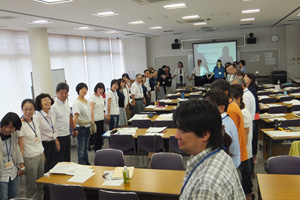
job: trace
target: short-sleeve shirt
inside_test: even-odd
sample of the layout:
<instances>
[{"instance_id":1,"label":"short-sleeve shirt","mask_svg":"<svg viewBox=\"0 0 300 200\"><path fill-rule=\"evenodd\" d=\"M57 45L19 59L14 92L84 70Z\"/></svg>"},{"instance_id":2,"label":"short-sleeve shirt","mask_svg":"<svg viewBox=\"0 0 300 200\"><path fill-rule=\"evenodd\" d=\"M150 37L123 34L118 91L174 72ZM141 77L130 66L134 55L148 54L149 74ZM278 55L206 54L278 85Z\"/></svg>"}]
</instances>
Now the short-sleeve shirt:
<instances>
[{"instance_id":1,"label":"short-sleeve shirt","mask_svg":"<svg viewBox=\"0 0 300 200\"><path fill-rule=\"evenodd\" d=\"M108 100L111 99L110 110L110 115L119 115L119 109L118 96L116 91L114 92L110 89L109 89L106 95L106 114L108 114Z\"/></svg>"},{"instance_id":2,"label":"short-sleeve shirt","mask_svg":"<svg viewBox=\"0 0 300 200\"><path fill-rule=\"evenodd\" d=\"M252 152L252 145L253 133L252 118L250 113L247 108L244 108L242 111L243 116L244 120L244 128L249 128L249 131L247 143L247 147L248 159L252 158L253 157Z\"/></svg>"},{"instance_id":3,"label":"short-sleeve shirt","mask_svg":"<svg viewBox=\"0 0 300 200\"><path fill-rule=\"evenodd\" d=\"M51 111L53 110L49 110L48 114L42 110L41 111L37 111L36 116L36 118L39 124L41 136L42 141L51 141L57 138L58 136L56 120L55 114Z\"/></svg>"},{"instance_id":4,"label":"short-sleeve shirt","mask_svg":"<svg viewBox=\"0 0 300 200\"><path fill-rule=\"evenodd\" d=\"M215 66L213 71L214 73L214 78L217 79L224 79L224 75L225 69L222 65L220 68L217 66Z\"/></svg>"},{"instance_id":5,"label":"short-sleeve shirt","mask_svg":"<svg viewBox=\"0 0 300 200\"><path fill-rule=\"evenodd\" d=\"M123 93L118 90L117 89L118 99L119 97L119 101L118 104L119 102L119 107L122 107L123 109L125 101L125 97L124 93Z\"/></svg>"},{"instance_id":6,"label":"short-sleeve shirt","mask_svg":"<svg viewBox=\"0 0 300 200\"><path fill-rule=\"evenodd\" d=\"M198 66L194 67L194 68L192 72L195 76L203 76L207 73L208 73L207 69L203 66Z\"/></svg>"},{"instance_id":7,"label":"short-sleeve shirt","mask_svg":"<svg viewBox=\"0 0 300 200\"><path fill-rule=\"evenodd\" d=\"M99 121L104 120L104 101L102 96L101 95L99 96L94 95L96 94L92 94L89 100L89 102L93 102L95 104L94 107L94 117L95 121Z\"/></svg>"},{"instance_id":8,"label":"short-sleeve shirt","mask_svg":"<svg viewBox=\"0 0 300 200\"><path fill-rule=\"evenodd\" d=\"M253 121L255 118L256 104L254 95L250 91L250 89L249 91L247 87L245 90L244 88L243 99L244 104L245 102L245 107L247 108L251 115Z\"/></svg>"},{"instance_id":9,"label":"short-sleeve shirt","mask_svg":"<svg viewBox=\"0 0 300 200\"><path fill-rule=\"evenodd\" d=\"M55 100L55 103L51 106L51 110L52 110L56 118L57 128L59 138L60 137L62 137L70 135L70 119L71 109L67 100L64 102L60 101L57 97Z\"/></svg>"},{"instance_id":10,"label":"short-sleeve shirt","mask_svg":"<svg viewBox=\"0 0 300 200\"><path fill-rule=\"evenodd\" d=\"M72 109L74 114L78 113L78 120L81 121L91 121L91 110L89 104L87 103L82 102L77 99L76 99L73 104ZM90 124L86 124L85 127L89 127L92 125ZM77 125L76 123L76 127L79 127L78 123Z\"/></svg>"},{"instance_id":11,"label":"short-sleeve shirt","mask_svg":"<svg viewBox=\"0 0 300 200\"><path fill-rule=\"evenodd\" d=\"M143 89L141 84L139 84L135 81L131 86L131 94L135 96L134 97L137 99L140 99L144 97L143 93Z\"/></svg>"},{"instance_id":12,"label":"short-sleeve shirt","mask_svg":"<svg viewBox=\"0 0 300 200\"><path fill-rule=\"evenodd\" d=\"M42 152L43 154L44 149L42 145L41 139L41 135L38 121L34 118L33 118L31 122L22 122L22 126L20 130L21 131L17 131L17 136L19 137L23 137L24 143L24 157L34 157L40 155Z\"/></svg>"}]
</instances>

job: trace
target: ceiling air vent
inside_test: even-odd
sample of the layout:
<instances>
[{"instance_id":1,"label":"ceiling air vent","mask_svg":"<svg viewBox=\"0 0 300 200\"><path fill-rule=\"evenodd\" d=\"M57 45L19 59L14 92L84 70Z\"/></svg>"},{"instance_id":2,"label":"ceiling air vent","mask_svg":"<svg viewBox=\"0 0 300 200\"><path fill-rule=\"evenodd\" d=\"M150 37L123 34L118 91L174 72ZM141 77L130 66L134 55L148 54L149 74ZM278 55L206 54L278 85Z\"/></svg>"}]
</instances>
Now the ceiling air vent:
<instances>
[{"instance_id":1,"label":"ceiling air vent","mask_svg":"<svg viewBox=\"0 0 300 200\"><path fill-rule=\"evenodd\" d=\"M161 2L170 1L168 0L132 0L132 1L137 3L141 5L148 5L148 4Z\"/></svg>"},{"instance_id":2,"label":"ceiling air vent","mask_svg":"<svg viewBox=\"0 0 300 200\"><path fill-rule=\"evenodd\" d=\"M15 19L19 17L9 16L1 16L0 19L6 20Z\"/></svg>"}]
</instances>

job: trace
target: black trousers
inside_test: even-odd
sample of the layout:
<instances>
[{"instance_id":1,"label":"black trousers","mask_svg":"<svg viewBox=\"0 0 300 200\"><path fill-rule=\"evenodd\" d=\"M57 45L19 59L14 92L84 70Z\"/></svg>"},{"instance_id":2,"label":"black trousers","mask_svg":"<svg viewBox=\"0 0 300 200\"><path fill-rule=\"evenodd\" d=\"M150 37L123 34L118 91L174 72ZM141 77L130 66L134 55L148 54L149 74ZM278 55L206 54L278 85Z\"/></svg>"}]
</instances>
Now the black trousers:
<instances>
[{"instance_id":1,"label":"black trousers","mask_svg":"<svg viewBox=\"0 0 300 200\"><path fill-rule=\"evenodd\" d=\"M100 149L102 149L103 141L102 135L104 131L104 120L100 120L102 121L95 121L95 123L97 127L97 131L98 132L94 133L94 148L95 152Z\"/></svg>"},{"instance_id":2,"label":"black trousers","mask_svg":"<svg viewBox=\"0 0 300 200\"><path fill-rule=\"evenodd\" d=\"M61 161L70 162L70 144L71 142L70 135L68 135L66 136L58 137L58 139L60 143L60 151L58 152L56 152L56 154L58 162L63 162Z\"/></svg>"},{"instance_id":3,"label":"black trousers","mask_svg":"<svg viewBox=\"0 0 300 200\"><path fill-rule=\"evenodd\" d=\"M204 85L206 81L206 76L195 76L195 86L204 86Z\"/></svg>"},{"instance_id":4,"label":"black trousers","mask_svg":"<svg viewBox=\"0 0 300 200\"><path fill-rule=\"evenodd\" d=\"M258 132L259 120L254 120L253 123L253 133L252 146L252 150L253 156L256 155L257 155L258 138Z\"/></svg>"},{"instance_id":5,"label":"black trousers","mask_svg":"<svg viewBox=\"0 0 300 200\"><path fill-rule=\"evenodd\" d=\"M252 193L252 189L253 185L250 175L251 171L250 163L250 159L246 160L242 162L241 163L239 167L240 173L241 171L242 179L241 183L245 194L249 194Z\"/></svg>"},{"instance_id":6,"label":"black trousers","mask_svg":"<svg viewBox=\"0 0 300 200\"><path fill-rule=\"evenodd\" d=\"M53 140L51 141L42 141L42 144L44 148L44 152L46 160L45 166L44 167L44 171L45 173L49 171L51 169L56 165L58 161L57 156L56 158L57 152L55 146L55 141Z\"/></svg>"}]
</instances>

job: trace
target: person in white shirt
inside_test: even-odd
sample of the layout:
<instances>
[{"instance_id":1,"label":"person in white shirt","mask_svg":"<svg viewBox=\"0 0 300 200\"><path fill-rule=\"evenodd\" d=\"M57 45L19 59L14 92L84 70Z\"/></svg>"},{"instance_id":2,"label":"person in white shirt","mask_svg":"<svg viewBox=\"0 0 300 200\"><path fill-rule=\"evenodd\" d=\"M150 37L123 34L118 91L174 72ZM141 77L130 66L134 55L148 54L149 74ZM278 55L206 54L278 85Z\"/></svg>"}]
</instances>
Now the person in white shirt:
<instances>
[{"instance_id":1,"label":"person in white shirt","mask_svg":"<svg viewBox=\"0 0 300 200\"><path fill-rule=\"evenodd\" d=\"M59 152L60 150L60 144L58 140L58 134L56 120L55 116L51 109L51 105L53 105L54 101L49 94L42 93L36 97L35 102L35 106L37 111L36 118L39 124L41 135L42 144L44 148L44 152L46 160L46 162L44 168L44 172L46 173L56 165L58 161L56 155L56 151Z\"/></svg>"},{"instance_id":2,"label":"person in white shirt","mask_svg":"<svg viewBox=\"0 0 300 200\"><path fill-rule=\"evenodd\" d=\"M177 77L176 80L176 89L180 87L185 87L186 85L186 78L188 78L188 76L184 70L183 71L183 67L184 67L182 62L180 60L177 65L178 65L178 68L175 69L175 72L173 77L172 78L172 79L176 77Z\"/></svg>"},{"instance_id":3,"label":"person in white shirt","mask_svg":"<svg viewBox=\"0 0 300 200\"><path fill-rule=\"evenodd\" d=\"M128 74L126 73L125 72L122 76L122 77L125 81L126 83L124 89L123 87L123 92L125 96L125 99L124 106L126 110L127 120L131 118L131 111L130 104L131 106L130 99L129 89L130 83L130 79Z\"/></svg>"},{"instance_id":4,"label":"person in white shirt","mask_svg":"<svg viewBox=\"0 0 300 200\"><path fill-rule=\"evenodd\" d=\"M78 94L77 98L74 102L72 108L73 108L74 118L74 124L75 124L78 131L77 139L78 143L78 163L81 164L86 165L90 165L88 155L89 139L90 131L90 127L92 122L91 115L91 109L86 99L85 98L85 94L86 96L88 90L88 86L84 83L80 83L76 86L76 90Z\"/></svg>"},{"instance_id":5,"label":"person in white shirt","mask_svg":"<svg viewBox=\"0 0 300 200\"><path fill-rule=\"evenodd\" d=\"M106 120L110 122L110 127L109 129L111 130L118 127L119 119L119 108L117 91L118 87L118 80L115 79L111 81L111 89L109 90L108 91L106 95L106 111L105 109Z\"/></svg>"},{"instance_id":6,"label":"person in white shirt","mask_svg":"<svg viewBox=\"0 0 300 200\"><path fill-rule=\"evenodd\" d=\"M56 118L57 127L58 131L58 140L60 144L60 150L56 155L59 163L60 162L64 161L66 162L70 162L70 148L71 144L70 131L70 127L72 128L73 132L73 137L76 137L78 134L78 130L77 132L76 127L73 121L73 118L71 114L71 109L69 104L67 100L68 96L69 89L69 85L67 83L63 82L57 85L56 90L56 94L57 96L54 103L51 108Z\"/></svg>"},{"instance_id":7,"label":"person in white shirt","mask_svg":"<svg viewBox=\"0 0 300 200\"><path fill-rule=\"evenodd\" d=\"M230 63L230 65L226 68L227 74L227 78L226 80L230 82L234 80L236 77L237 68L236 65Z\"/></svg>"},{"instance_id":8,"label":"person in white shirt","mask_svg":"<svg viewBox=\"0 0 300 200\"><path fill-rule=\"evenodd\" d=\"M199 66L195 66L195 67L192 72L192 74L190 78L188 78L190 82L191 80L195 75L195 86L203 86L205 84L207 77L208 79L208 73L209 75L208 69L204 68L206 67L201 65L203 60L199 59L197 61L197 65Z\"/></svg>"},{"instance_id":9,"label":"person in white shirt","mask_svg":"<svg viewBox=\"0 0 300 200\"><path fill-rule=\"evenodd\" d=\"M22 102L21 106L23 113L21 118L22 124L21 130L17 132L20 149L24 159L24 163L26 167L26 197L35 200L43 199L43 185L39 184L36 184L36 180L43 177L44 171L44 160L45 162L44 150L41 139L41 135L38 120L32 117L35 111L34 106L34 101L31 99L26 99Z\"/></svg>"},{"instance_id":10,"label":"person in white shirt","mask_svg":"<svg viewBox=\"0 0 300 200\"><path fill-rule=\"evenodd\" d=\"M132 104L133 108L133 114L139 114L139 113L144 111L144 108L143 103L147 104L146 103L143 93L143 89L141 84L142 80L142 76L141 74L137 74L136 77L136 81L132 84L131 89Z\"/></svg>"},{"instance_id":11,"label":"person in white shirt","mask_svg":"<svg viewBox=\"0 0 300 200\"><path fill-rule=\"evenodd\" d=\"M151 99L150 95L151 89L149 79L150 72L147 68L145 71L144 69L144 76L146 77L146 81L145 81L144 85L147 89L146 96L145 101L146 99L146 105L149 105L150 103L150 99Z\"/></svg>"},{"instance_id":12,"label":"person in white shirt","mask_svg":"<svg viewBox=\"0 0 300 200\"><path fill-rule=\"evenodd\" d=\"M91 115L92 121L94 121L97 127L97 132L93 134L94 136L94 150L95 152L100 149L101 149L103 144L103 140L102 135L104 131L104 101L101 95L102 94L103 94L105 90L104 88L105 88L103 83L100 82L96 84L96 85L94 88L94 92L91 96L89 100L89 104L91 108Z\"/></svg>"}]
</instances>

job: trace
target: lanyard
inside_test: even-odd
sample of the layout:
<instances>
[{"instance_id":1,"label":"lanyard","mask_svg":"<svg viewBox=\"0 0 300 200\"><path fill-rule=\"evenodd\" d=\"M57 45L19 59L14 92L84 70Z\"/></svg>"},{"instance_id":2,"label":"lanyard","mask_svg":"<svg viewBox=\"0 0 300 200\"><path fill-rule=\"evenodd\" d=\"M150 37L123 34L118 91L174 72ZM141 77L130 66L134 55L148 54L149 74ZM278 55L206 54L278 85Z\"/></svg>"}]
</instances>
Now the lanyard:
<instances>
[{"instance_id":1,"label":"lanyard","mask_svg":"<svg viewBox=\"0 0 300 200\"><path fill-rule=\"evenodd\" d=\"M50 126L52 129L52 130L54 134L54 129L52 119L51 121L51 117L50 116L51 125L45 116L43 115L41 111L39 111L44 118Z\"/></svg>"},{"instance_id":2,"label":"lanyard","mask_svg":"<svg viewBox=\"0 0 300 200\"><path fill-rule=\"evenodd\" d=\"M233 98L229 103L230 105L233 101Z\"/></svg>"},{"instance_id":3,"label":"lanyard","mask_svg":"<svg viewBox=\"0 0 300 200\"><path fill-rule=\"evenodd\" d=\"M30 124L24 117L23 115L22 117L25 121L30 127L34 133L37 138L35 123L34 125L34 123L32 119L32 123L34 127L34 129Z\"/></svg>"},{"instance_id":4,"label":"lanyard","mask_svg":"<svg viewBox=\"0 0 300 200\"><path fill-rule=\"evenodd\" d=\"M245 93L249 91L247 88L244 92Z\"/></svg>"},{"instance_id":5,"label":"lanyard","mask_svg":"<svg viewBox=\"0 0 300 200\"><path fill-rule=\"evenodd\" d=\"M197 167L203 163L206 159L210 157L216 153L220 151L220 149L217 150L213 152L212 152L206 156L201 160L200 161L192 170L184 184L181 190L180 195L181 195L184 190L184 189L188 182L191 176Z\"/></svg>"},{"instance_id":6,"label":"lanyard","mask_svg":"<svg viewBox=\"0 0 300 200\"><path fill-rule=\"evenodd\" d=\"M113 94L115 99L116 105L118 105L118 100L117 96L116 91L114 92L112 91Z\"/></svg>"},{"instance_id":7,"label":"lanyard","mask_svg":"<svg viewBox=\"0 0 300 200\"><path fill-rule=\"evenodd\" d=\"M135 82L138 87L140 91L140 93L142 93L142 89L141 89L139 84L136 82Z\"/></svg>"},{"instance_id":8,"label":"lanyard","mask_svg":"<svg viewBox=\"0 0 300 200\"><path fill-rule=\"evenodd\" d=\"M11 145L12 147L11 142L11 137L10 140L10 148L8 151L7 141L5 140L4 139L5 143L8 157L8 162L10 162L10 160L9 156L11 152Z\"/></svg>"},{"instance_id":9,"label":"lanyard","mask_svg":"<svg viewBox=\"0 0 300 200\"><path fill-rule=\"evenodd\" d=\"M222 120L229 116L230 115L227 115L223 117Z\"/></svg>"}]
</instances>

